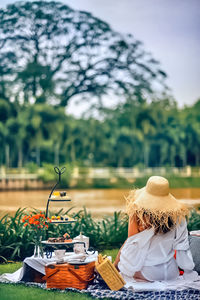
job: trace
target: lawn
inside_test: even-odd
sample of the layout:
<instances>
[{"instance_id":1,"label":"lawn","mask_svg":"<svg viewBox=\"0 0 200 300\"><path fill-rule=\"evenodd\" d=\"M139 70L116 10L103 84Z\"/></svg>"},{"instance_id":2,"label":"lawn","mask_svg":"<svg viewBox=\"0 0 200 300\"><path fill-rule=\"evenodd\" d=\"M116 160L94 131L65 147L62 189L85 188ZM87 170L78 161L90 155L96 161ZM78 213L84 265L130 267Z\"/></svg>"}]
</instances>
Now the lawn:
<instances>
[{"instance_id":1,"label":"lawn","mask_svg":"<svg viewBox=\"0 0 200 300\"><path fill-rule=\"evenodd\" d=\"M87 295L83 295L79 293L71 292L65 293L61 293L58 291L48 291L40 289L36 287L27 287L22 285L4 284L0 284L0 299L3 300L41 300L45 299L52 300L65 300L78 299L82 300L87 299L92 299L92 297ZM11 273L17 270L22 266L22 262L12 262L14 263L0 264L0 274L7 273ZM112 256L113 260L114 260L117 254L118 249L115 249L111 250L106 250L101 253L104 255Z\"/></svg>"}]
</instances>

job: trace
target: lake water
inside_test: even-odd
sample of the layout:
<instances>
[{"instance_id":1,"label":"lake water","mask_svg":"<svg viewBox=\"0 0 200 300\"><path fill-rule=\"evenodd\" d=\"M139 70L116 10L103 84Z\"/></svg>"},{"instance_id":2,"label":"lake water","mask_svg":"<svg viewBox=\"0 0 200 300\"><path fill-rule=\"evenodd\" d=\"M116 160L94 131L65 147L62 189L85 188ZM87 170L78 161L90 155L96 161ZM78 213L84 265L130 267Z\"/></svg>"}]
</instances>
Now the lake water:
<instances>
[{"instance_id":1,"label":"lake water","mask_svg":"<svg viewBox=\"0 0 200 300\"><path fill-rule=\"evenodd\" d=\"M128 194L130 190L124 189L91 189L89 190L70 190L67 192L70 197L72 201L70 202L59 202L61 203L50 202L49 210L54 210L62 208L67 209L71 207L74 207L72 211L77 211L85 206L92 214L95 217L101 218L103 216L108 215L112 215L114 211L124 211L125 207L125 198ZM8 212L12 216L19 207L23 208L25 207L30 209L32 208L36 208L41 210L45 210L48 197L50 190L44 190L38 191L4 191L0 192L0 215L3 215ZM186 188L184 189L171 189L170 192L178 199L192 206L200 205L200 188Z\"/></svg>"}]
</instances>

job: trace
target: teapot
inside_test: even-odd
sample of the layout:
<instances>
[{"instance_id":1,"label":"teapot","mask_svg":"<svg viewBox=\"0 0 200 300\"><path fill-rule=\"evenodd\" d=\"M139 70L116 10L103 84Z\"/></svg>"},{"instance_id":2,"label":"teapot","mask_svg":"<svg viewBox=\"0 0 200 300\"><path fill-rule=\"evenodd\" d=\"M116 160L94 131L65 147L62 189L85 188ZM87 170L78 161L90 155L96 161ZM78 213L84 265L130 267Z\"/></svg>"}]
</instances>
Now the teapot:
<instances>
[{"instance_id":1,"label":"teapot","mask_svg":"<svg viewBox=\"0 0 200 300\"><path fill-rule=\"evenodd\" d=\"M89 246L89 237L87 237L83 235L82 234L80 231L80 235L74 238L73 241L74 243L75 241L74 247L74 249L73 247L75 253L84 253L88 250ZM82 242L79 244L78 242ZM80 244L82 243L83 243L85 244Z\"/></svg>"}]
</instances>

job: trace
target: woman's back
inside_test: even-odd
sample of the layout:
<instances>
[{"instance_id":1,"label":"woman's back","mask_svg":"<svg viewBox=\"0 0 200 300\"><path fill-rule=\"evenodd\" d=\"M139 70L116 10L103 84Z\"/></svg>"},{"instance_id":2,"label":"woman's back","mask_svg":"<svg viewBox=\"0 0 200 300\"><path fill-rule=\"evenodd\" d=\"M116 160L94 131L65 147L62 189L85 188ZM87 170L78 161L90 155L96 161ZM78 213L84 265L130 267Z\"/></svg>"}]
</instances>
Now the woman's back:
<instances>
[{"instance_id":1,"label":"woman's back","mask_svg":"<svg viewBox=\"0 0 200 300\"><path fill-rule=\"evenodd\" d=\"M176 229L174 229L164 234L157 234L152 237L145 261L145 266L149 266L157 264L160 264L168 261L174 256L174 252L173 248L174 240Z\"/></svg>"},{"instance_id":2,"label":"woman's back","mask_svg":"<svg viewBox=\"0 0 200 300\"><path fill-rule=\"evenodd\" d=\"M130 276L136 272L140 271L143 277L149 281L166 280L171 280L176 279L179 275L179 271L178 267L180 267L188 272L192 272L194 265L189 248L187 225L186 221L184 220L173 229L164 234L159 233L155 235L153 228L145 230L128 238L123 248L122 248L119 265L119 270L126 276ZM174 255L176 249L176 261Z\"/></svg>"},{"instance_id":3,"label":"woman's back","mask_svg":"<svg viewBox=\"0 0 200 300\"><path fill-rule=\"evenodd\" d=\"M152 281L157 280L169 280L177 278L179 274L179 267L184 270L184 275L193 276L192 272L194 265L189 247L187 225L185 218L188 212L187 208L170 194L169 189L169 183L167 179L159 176L153 176L148 179L145 187L140 189L131 191L127 199L127 212L129 216L128 237L118 254L114 265L118 267L122 274L129 277L135 277L141 274L141 278ZM176 249L176 259L173 257Z\"/></svg>"},{"instance_id":4,"label":"woman's back","mask_svg":"<svg viewBox=\"0 0 200 300\"><path fill-rule=\"evenodd\" d=\"M176 227L170 231L164 234L159 233L153 236L150 243L146 258L145 259L143 268L141 269L141 273L146 279L150 281L161 280L169 280L177 278L179 274L178 266L174 258L174 244L176 232Z\"/></svg>"}]
</instances>

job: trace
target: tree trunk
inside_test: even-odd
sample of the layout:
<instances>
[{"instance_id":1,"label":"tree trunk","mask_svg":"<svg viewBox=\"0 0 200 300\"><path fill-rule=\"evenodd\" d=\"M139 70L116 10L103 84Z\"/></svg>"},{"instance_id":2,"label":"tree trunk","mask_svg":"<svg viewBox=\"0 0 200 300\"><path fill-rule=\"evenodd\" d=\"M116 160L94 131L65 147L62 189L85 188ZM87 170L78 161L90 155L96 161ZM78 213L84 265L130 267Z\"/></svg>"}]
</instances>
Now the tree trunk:
<instances>
[{"instance_id":1,"label":"tree trunk","mask_svg":"<svg viewBox=\"0 0 200 300\"><path fill-rule=\"evenodd\" d=\"M183 160L182 166L185 167L186 165L186 151L185 146L181 146L183 147L182 150L182 156L181 154L182 158L182 162Z\"/></svg>"},{"instance_id":2,"label":"tree trunk","mask_svg":"<svg viewBox=\"0 0 200 300\"><path fill-rule=\"evenodd\" d=\"M9 168L10 164L10 148L8 144L6 144L5 149L5 160L6 168Z\"/></svg>"},{"instance_id":3,"label":"tree trunk","mask_svg":"<svg viewBox=\"0 0 200 300\"><path fill-rule=\"evenodd\" d=\"M197 156L197 166L200 166L200 151L198 149Z\"/></svg>"},{"instance_id":4,"label":"tree trunk","mask_svg":"<svg viewBox=\"0 0 200 300\"><path fill-rule=\"evenodd\" d=\"M198 148L197 146L194 152L195 158L195 166L200 166L200 153Z\"/></svg>"},{"instance_id":5,"label":"tree trunk","mask_svg":"<svg viewBox=\"0 0 200 300\"><path fill-rule=\"evenodd\" d=\"M121 154L118 160L117 166L119 167L117 168L123 167L123 158L122 154Z\"/></svg>"},{"instance_id":6,"label":"tree trunk","mask_svg":"<svg viewBox=\"0 0 200 300\"><path fill-rule=\"evenodd\" d=\"M59 166L59 148L60 150L59 144L57 144L55 145L54 154L54 164L57 166Z\"/></svg>"},{"instance_id":7,"label":"tree trunk","mask_svg":"<svg viewBox=\"0 0 200 300\"><path fill-rule=\"evenodd\" d=\"M36 96L36 76L33 76L33 81L32 88L32 92L35 99Z\"/></svg>"},{"instance_id":8,"label":"tree trunk","mask_svg":"<svg viewBox=\"0 0 200 300\"><path fill-rule=\"evenodd\" d=\"M175 147L173 144L170 148L170 157L171 167L175 167Z\"/></svg>"},{"instance_id":9,"label":"tree trunk","mask_svg":"<svg viewBox=\"0 0 200 300\"><path fill-rule=\"evenodd\" d=\"M149 146L145 141L144 144L144 165L147 169L149 165Z\"/></svg>"},{"instance_id":10,"label":"tree trunk","mask_svg":"<svg viewBox=\"0 0 200 300\"><path fill-rule=\"evenodd\" d=\"M70 148L71 152L70 150L71 161L74 162L76 159L76 157L74 144L72 141L71 146L71 150Z\"/></svg>"},{"instance_id":11,"label":"tree trunk","mask_svg":"<svg viewBox=\"0 0 200 300\"><path fill-rule=\"evenodd\" d=\"M39 168L40 166L40 146L37 146L36 149L36 163L38 166Z\"/></svg>"},{"instance_id":12,"label":"tree trunk","mask_svg":"<svg viewBox=\"0 0 200 300\"><path fill-rule=\"evenodd\" d=\"M18 168L22 168L23 162L23 156L21 144L18 148Z\"/></svg>"}]
</instances>

